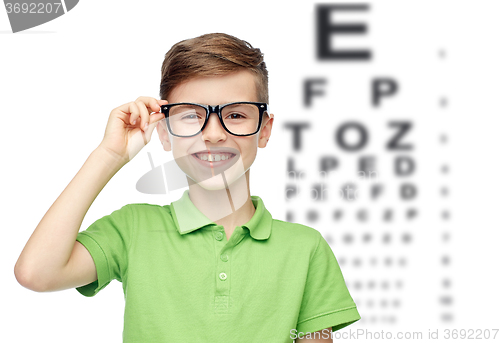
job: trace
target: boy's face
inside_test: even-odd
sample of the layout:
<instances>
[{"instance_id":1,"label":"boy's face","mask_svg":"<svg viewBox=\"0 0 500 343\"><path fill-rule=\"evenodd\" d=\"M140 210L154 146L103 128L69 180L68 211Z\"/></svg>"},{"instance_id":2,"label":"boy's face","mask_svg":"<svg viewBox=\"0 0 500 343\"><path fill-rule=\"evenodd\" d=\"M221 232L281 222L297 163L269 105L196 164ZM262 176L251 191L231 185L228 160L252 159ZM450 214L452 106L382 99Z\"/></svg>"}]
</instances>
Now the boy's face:
<instances>
[{"instance_id":1,"label":"boy's face","mask_svg":"<svg viewBox=\"0 0 500 343\"><path fill-rule=\"evenodd\" d=\"M201 133L192 137L177 137L170 134L167 129L164 120L156 127L160 138L166 151L172 151L176 162L187 176L207 190L217 190L225 188L225 184L221 174L223 172L228 186L245 174L253 163L256 157L258 147L262 148L266 146L271 133L274 115L263 116L260 130L256 135L242 137L229 134L221 125L216 113L211 113L205 128ZM172 103L188 102L214 106L232 102L245 101L258 102L255 76L251 72L245 70L226 75L214 77L202 77L189 80L173 89L167 102ZM209 163L205 161L201 161L193 154L208 150L215 151L218 147L236 154L231 159L222 163Z\"/></svg>"}]
</instances>

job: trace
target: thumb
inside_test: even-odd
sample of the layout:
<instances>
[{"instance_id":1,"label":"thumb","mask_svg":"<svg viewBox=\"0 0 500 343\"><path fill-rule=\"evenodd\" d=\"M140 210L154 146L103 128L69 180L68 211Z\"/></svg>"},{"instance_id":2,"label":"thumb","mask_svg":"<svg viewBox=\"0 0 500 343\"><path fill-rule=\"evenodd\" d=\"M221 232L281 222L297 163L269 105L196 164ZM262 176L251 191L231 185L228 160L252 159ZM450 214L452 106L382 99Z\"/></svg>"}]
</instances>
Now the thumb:
<instances>
[{"instance_id":1,"label":"thumb","mask_svg":"<svg viewBox=\"0 0 500 343\"><path fill-rule=\"evenodd\" d=\"M151 139L152 134L155 128L159 122L159 120L153 121L152 118L154 116L150 116L150 123L145 131L144 130L144 135L147 143L149 143ZM164 115L160 113L162 116Z\"/></svg>"},{"instance_id":2,"label":"thumb","mask_svg":"<svg viewBox=\"0 0 500 343\"><path fill-rule=\"evenodd\" d=\"M149 120L150 118L150 124L156 123L165 118L165 116L164 114L160 112L156 112L156 113L151 114Z\"/></svg>"}]
</instances>

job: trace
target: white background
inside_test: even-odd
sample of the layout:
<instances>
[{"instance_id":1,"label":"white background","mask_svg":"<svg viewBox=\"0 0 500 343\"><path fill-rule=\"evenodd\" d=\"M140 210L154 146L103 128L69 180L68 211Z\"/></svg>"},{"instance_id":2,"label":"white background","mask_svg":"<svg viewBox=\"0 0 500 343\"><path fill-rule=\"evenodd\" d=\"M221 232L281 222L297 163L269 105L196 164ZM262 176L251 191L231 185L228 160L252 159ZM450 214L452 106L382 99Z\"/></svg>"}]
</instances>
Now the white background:
<instances>
[{"instance_id":1,"label":"white background","mask_svg":"<svg viewBox=\"0 0 500 343\"><path fill-rule=\"evenodd\" d=\"M316 134L309 134L304 144L302 164L317 163L318 156L328 152L330 143L322 140L324 131L331 134L336 123L347 118L359 118L376 132L383 132L387 118L411 118L418 127L413 141L418 148L413 155L423 166L428 161L437 161L431 168L437 168L439 160L449 162L452 170L446 181L452 191L446 207L450 209L453 237L451 248L454 323L445 326L439 322L438 287L440 269L434 266L442 249L432 232L439 229L436 217L422 219L416 241L407 255L420 267L408 268L405 275L409 289L404 295L400 326L371 325L371 331L423 331L425 338L428 329L498 329L499 288L498 267L498 178L497 174L499 49L497 44L500 28L497 15L500 5L497 1L373 1L369 13L344 17L346 22L361 21L370 26L369 35L335 40L339 47L369 47L375 55L371 63L319 63L315 58L314 2L255 1L240 3L229 1L186 2L145 0L140 2L108 1L82 1L71 11L56 20L20 33L12 34L6 12L0 9L0 110L2 123L1 214L4 231L0 263L3 295L0 340L6 342L121 342L124 300L120 282L114 281L93 298L86 298L75 290L38 294L20 286L14 276L14 265L29 237L43 216L101 141L110 110L142 95L158 97L161 65L165 52L178 41L211 32L224 32L248 41L264 52L270 79L270 106L275 115L274 129L268 147L259 150L251 175L251 194L261 196L274 218L284 220L289 206L284 201L286 159L293 154L290 133L282 127L284 122L299 120L307 115ZM151 142L113 178L96 199L84 219L82 230L99 218L126 204L143 202L167 204L179 197L182 191L164 195L144 195L135 190L136 181L150 169L147 152L151 152L156 166L168 160L155 132ZM377 111L371 108L369 82L375 76L392 76L402 84L400 96ZM326 97L315 99L317 108L303 110L302 85L304 77L326 76L329 82ZM428 174L423 172L416 181L421 190L436 189L442 180L437 172ZM423 213L443 205L423 196L418 204ZM440 132L446 132L450 140L446 150L440 150L437 139ZM440 111L436 104L443 94L450 100L446 111ZM317 114L331 105L338 115L334 118ZM356 273L343 269L347 280ZM439 50L447 51L444 59L439 59ZM375 154L386 152L372 146Z\"/></svg>"}]
</instances>

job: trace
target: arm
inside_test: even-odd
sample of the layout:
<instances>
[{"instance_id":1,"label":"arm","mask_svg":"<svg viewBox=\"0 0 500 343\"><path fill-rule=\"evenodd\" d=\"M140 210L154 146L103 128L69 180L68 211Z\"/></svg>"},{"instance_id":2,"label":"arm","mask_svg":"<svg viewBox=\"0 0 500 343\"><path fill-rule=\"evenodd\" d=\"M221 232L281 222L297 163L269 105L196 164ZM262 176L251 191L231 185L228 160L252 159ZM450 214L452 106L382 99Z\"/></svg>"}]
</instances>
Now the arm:
<instances>
[{"instance_id":1,"label":"arm","mask_svg":"<svg viewBox=\"0 0 500 343\"><path fill-rule=\"evenodd\" d=\"M98 279L93 261L86 249L75 240L84 217L93 201L111 178L121 167L106 150L98 147L88 158L80 170L43 217L25 246L15 266L15 274L19 283L29 289L40 292L50 290L63 289L86 284Z\"/></svg>"},{"instance_id":2,"label":"arm","mask_svg":"<svg viewBox=\"0 0 500 343\"><path fill-rule=\"evenodd\" d=\"M22 286L38 292L53 291L82 286L97 280L97 273L92 257L83 245L76 240L83 219L94 200L110 179L149 142L155 125L145 126L149 122L153 123L163 118L163 113L150 114L151 109L159 110L159 101L163 105L166 101L141 96L134 102L128 103L113 110L109 118L104 138L98 148L93 151L77 174L45 214L28 241L15 265L14 272L17 280Z\"/></svg>"},{"instance_id":3,"label":"arm","mask_svg":"<svg viewBox=\"0 0 500 343\"><path fill-rule=\"evenodd\" d=\"M307 335L302 338L298 338L294 341L297 343L306 343L304 342L313 343L333 343L333 340L331 335L332 331L331 327L315 332L310 335L313 338L307 338Z\"/></svg>"}]
</instances>

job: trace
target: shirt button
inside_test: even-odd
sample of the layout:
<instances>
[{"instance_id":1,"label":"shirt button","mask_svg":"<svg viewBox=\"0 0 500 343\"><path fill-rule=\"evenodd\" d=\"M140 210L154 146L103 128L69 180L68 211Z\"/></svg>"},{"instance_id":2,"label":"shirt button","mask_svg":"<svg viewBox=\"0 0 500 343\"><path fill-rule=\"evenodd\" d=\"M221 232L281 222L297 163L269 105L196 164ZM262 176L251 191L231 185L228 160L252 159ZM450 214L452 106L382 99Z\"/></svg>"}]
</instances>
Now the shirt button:
<instances>
[{"instance_id":1,"label":"shirt button","mask_svg":"<svg viewBox=\"0 0 500 343\"><path fill-rule=\"evenodd\" d=\"M226 254L224 254L220 256L222 261L226 262L227 260L228 262L228 255Z\"/></svg>"},{"instance_id":2,"label":"shirt button","mask_svg":"<svg viewBox=\"0 0 500 343\"><path fill-rule=\"evenodd\" d=\"M220 241L221 240L223 239L223 233L219 231L220 232L216 232L215 237L215 239Z\"/></svg>"},{"instance_id":3,"label":"shirt button","mask_svg":"<svg viewBox=\"0 0 500 343\"><path fill-rule=\"evenodd\" d=\"M219 274L219 276L220 280L224 281L225 279L226 281L227 277L226 273L223 273L223 272Z\"/></svg>"}]
</instances>

